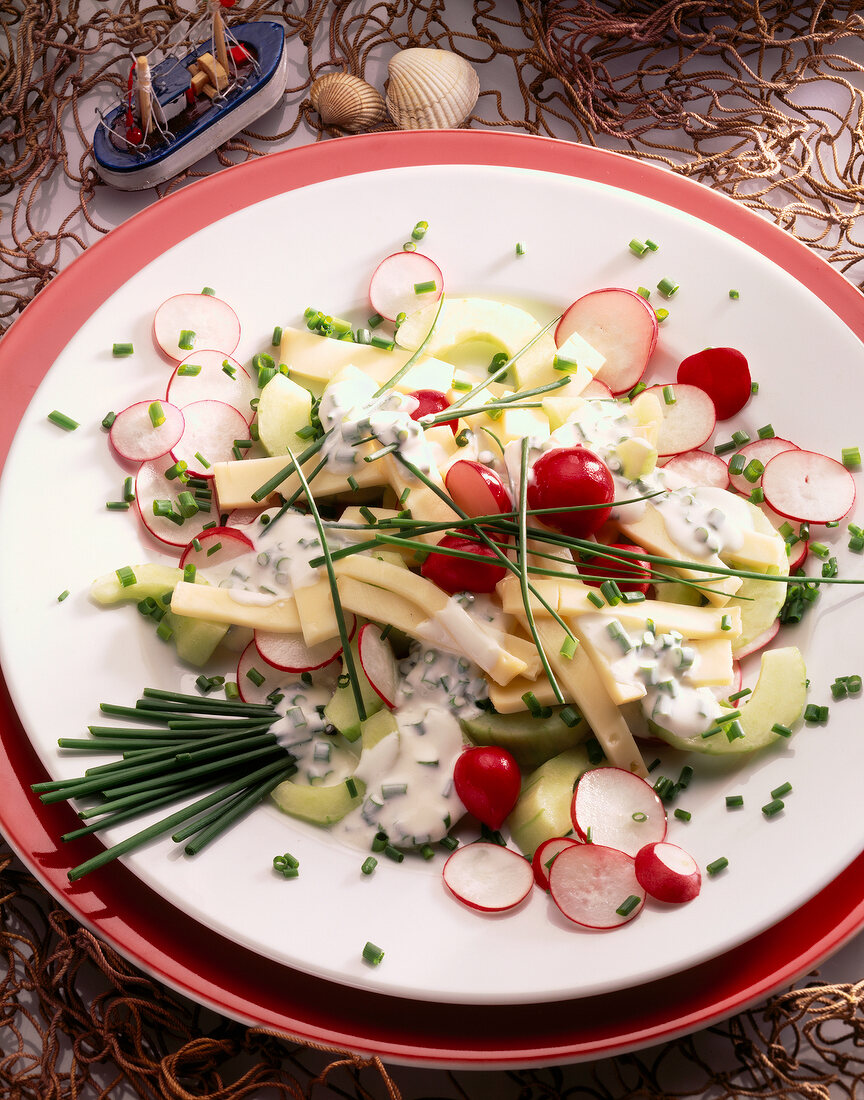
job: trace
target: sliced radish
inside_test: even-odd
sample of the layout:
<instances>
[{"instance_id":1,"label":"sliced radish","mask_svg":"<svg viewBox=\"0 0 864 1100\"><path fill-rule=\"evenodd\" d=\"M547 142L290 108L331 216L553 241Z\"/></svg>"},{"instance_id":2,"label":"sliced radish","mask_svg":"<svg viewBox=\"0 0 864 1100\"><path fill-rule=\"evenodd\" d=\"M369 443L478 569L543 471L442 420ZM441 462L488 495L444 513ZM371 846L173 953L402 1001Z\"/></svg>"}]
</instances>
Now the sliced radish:
<instances>
[{"instance_id":1,"label":"sliced radish","mask_svg":"<svg viewBox=\"0 0 864 1100\"><path fill-rule=\"evenodd\" d=\"M855 501L856 492L854 478L841 463L820 453L802 450L789 450L777 455L766 464L762 482L765 499L771 508L787 518L801 522L824 523L839 520L849 512Z\"/></svg>"},{"instance_id":2,"label":"sliced radish","mask_svg":"<svg viewBox=\"0 0 864 1100\"><path fill-rule=\"evenodd\" d=\"M418 402L417 408L409 414L410 418L416 421L420 421L426 416L439 414L449 408L451 403L442 391L428 389L412 391L410 395ZM454 435L459 434L458 413L448 423Z\"/></svg>"},{"instance_id":3,"label":"sliced radish","mask_svg":"<svg viewBox=\"0 0 864 1100\"><path fill-rule=\"evenodd\" d=\"M456 504L471 517L497 514L511 511L512 504L508 490L497 473L481 463L473 460L459 460L450 467L445 476L445 487Z\"/></svg>"},{"instance_id":4,"label":"sliced radish","mask_svg":"<svg viewBox=\"0 0 864 1100\"><path fill-rule=\"evenodd\" d=\"M360 630L358 637L358 649L361 666L371 686L388 708L394 709L399 679L398 665L390 645L386 640L380 627L372 623L366 623Z\"/></svg>"},{"instance_id":5,"label":"sliced radish","mask_svg":"<svg viewBox=\"0 0 864 1100\"><path fill-rule=\"evenodd\" d=\"M521 788L521 777L518 765L512 754L505 749L494 745L482 745L464 749L455 764L453 778L456 793L469 813L491 829L498 829L513 809L519 797Z\"/></svg>"},{"instance_id":6,"label":"sliced radish","mask_svg":"<svg viewBox=\"0 0 864 1100\"><path fill-rule=\"evenodd\" d=\"M648 388L645 392L655 394L660 402L664 417L660 427L657 445L658 454L663 455L679 454L700 448L715 430L716 418L713 403L704 391L694 386L675 383L671 385L658 385ZM667 394L673 397L672 401L667 401Z\"/></svg>"},{"instance_id":7,"label":"sliced radish","mask_svg":"<svg viewBox=\"0 0 864 1100\"><path fill-rule=\"evenodd\" d=\"M157 346L169 359L179 362L187 358L192 349L217 349L229 355L233 353L240 339L240 323L233 309L225 302L215 296L204 294L179 294L168 299L158 307L153 320L153 338ZM188 334L183 343L191 346L180 348L181 334Z\"/></svg>"},{"instance_id":8,"label":"sliced radish","mask_svg":"<svg viewBox=\"0 0 864 1100\"><path fill-rule=\"evenodd\" d=\"M234 527L226 526L218 526L201 532L194 541L190 541L184 550L179 562L181 569L190 564L195 565L197 570L207 570L247 554L254 549L254 544L244 532Z\"/></svg>"},{"instance_id":9,"label":"sliced radish","mask_svg":"<svg viewBox=\"0 0 864 1100\"><path fill-rule=\"evenodd\" d=\"M476 842L456 849L444 864L443 875L445 885L456 898L472 908L486 912L498 912L510 909L521 903L531 891L534 881L531 865L525 858L514 851L497 844L482 842Z\"/></svg>"},{"instance_id":10,"label":"sliced radish","mask_svg":"<svg viewBox=\"0 0 864 1100\"><path fill-rule=\"evenodd\" d=\"M659 901L678 904L688 902L697 896L701 889L701 875L698 865L691 855L677 845L668 842L648 843L635 855L635 874L640 885L648 895Z\"/></svg>"},{"instance_id":11,"label":"sliced radish","mask_svg":"<svg viewBox=\"0 0 864 1100\"><path fill-rule=\"evenodd\" d=\"M765 466L775 456L786 451L799 449L797 445L788 440L777 437L766 439L757 439L741 447L736 453L742 455L748 464L755 459ZM753 489L762 485L762 475L752 482L742 474L729 473L729 480L733 488L745 496L749 496Z\"/></svg>"},{"instance_id":12,"label":"sliced radish","mask_svg":"<svg viewBox=\"0 0 864 1100\"><path fill-rule=\"evenodd\" d=\"M689 450L672 456L664 465L665 469L672 470L686 481L690 487L710 487L727 489L730 479L727 464L718 456L712 453L700 450Z\"/></svg>"},{"instance_id":13,"label":"sliced radish","mask_svg":"<svg viewBox=\"0 0 864 1100\"><path fill-rule=\"evenodd\" d=\"M255 644L260 655L268 664L279 670L298 673L315 671L328 665L342 654L342 645L339 637L311 646L306 645L302 633L294 634L256 630L254 637ZM356 630L356 618L354 618L354 627Z\"/></svg>"},{"instance_id":14,"label":"sliced radish","mask_svg":"<svg viewBox=\"0 0 864 1100\"><path fill-rule=\"evenodd\" d=\"M596 844L609 846L632 856L647 843L665 839L667 825L665 809L658 795L645 780L620 768L603 766L584 773L580 778L575 789L571 805L571 817L578 836Z\"/></svg>"},{"instance_id":15,"label":"sliced radish","mask_svg":"<svg viewBox=\"0 0 864 1100\"><path fill-rule=\"evenodd\" d=\"M281 686L285 679L284 673L267 664L261 657L253 640L245 648L239 659L237 667L237 684L242 701L252 703L265 703L273 692Z\"/></svg>"},{"instance_id":16,"label":"sliced radish","mask_svg":"<svg viewBox=\"0 0 864 1100\"><path fill-rule=\"evenodd\" d=\"M762 649L772 641L779 631L780 623L778 619L766 630L754 638L743 648L735 651L736 658L740 660Z\"/></svg>"},{"instance_id":17,"label":"sliced radish","mask_svg":"<svg viewBox=\"0 0 864 1100\"><path fill-rule=\"evenodd\" d=\"M443 291L443 275L437 264L424 254L404 251L392 254L381 261L372 276L369 288L370 303L377 313L393 322L400 313L409 314L426 305L439 299ZM430 287L426 291L415 288Z\"/></svg>"},{"instance_id":18,"label":"sliced radish","mask_svg":"<svg viewBox=\"0 0 864 1100\"><path fill-rule=\"evenodd\" d=\"M804 539L800 539L790 548L788 567L790 573L802 565L809 551L809 540Z\"/></svg>"},{"instance_id":19,"label":"sliced radish","mask_svg":"<svg viewBox=\"0 0 864 1100\"><path fill-rule=\"evenodd\" d=\"M117 414L110 430L109 439L116 452L124 459L140 462L158 458L169 453L182 436L185 426L184 413L174 405L164 400L154 402L144 401L135 403ZM154 426L154 418L151 414L151 410L164 418L158 426Z\"/></svg>"},{"instance_id":20,"label":"sliced radish","mask_svg":"<svg viewBox=\"0 0 864 1100\"><path fill-rule=\"evenodd\" d=\"M605 358L605 362L596 377L608 386L613 394L625 393L638 382L645 370L656 345L658 326L654 311L641 296L630 290L621 288L607 288L588 293L572 304L564 313L555 331L555 344L560 348L573 333L577 333Z\"/></svg>"},{"instance_id":21,"label":"sliced radish","mask_svg":"<svg viewBox=\"0 0 864 1100\"><path fill-rule=\"evenodd\" d=\"M198 477L213 477L212 467L215 463L232 460L235 440L248 438L248 423L240 411L231 405L216 400L203 400L186 405L183 410L186 426L182 436L171 452L175 459L187 462L187 472Z\"/></svg>"},{"instance_id":22,"label":"sliced radish","mask_svg":"<svg viewBox=\"0 0 864 1100\"><path fill-rule=\"evenodd\" d=\"M249 423L255 414L249 402L258 396L258 387L243 366L229 355L217 350L207 349L194 353L178 365L167 386L167 398L180 408L201 400L218 400L233 406L243 413ZM200 368L197 373L187 373L196 367Z\"/></svg>"},{"instance_id":23,"label":"sliced radish","mask_svg":"<svg viewBox=\"0 0 864 1100\"><path fill-rule=\"evenodd\" d=\"M593 378L581 391L579 396L589 399L611 399L613 395L612 391L606 383L597 378Z\"/></svg>"},{"instance_id":24,"label":"sliced radish","mask_svg":"<svg viewBox=\"0 0 864 1100\"><path fill-rule=\"evenodd\" d=\"M204 524L210 521L209 512L202 511L179 524L165 517L155 515L153 511L154 500L171 500L175 514L180 514L178 499L180 492L185 491L187 487L177 479L170 479L165 476L165 470L174 464L166 455L159 459L141 464L136 477L136 506L145 526L159 541L175 547L186 547L192 538L200 534Z\"/></svg>"},{"instance_id":25,"label":"sliced radish","mask_svg":"<svg viewBox=\"0 0 864 1100\"><path fill-rule=\"evenodd\" d=\"M644 906L645 895L636 877L634 858L612 847L592 843L573 845L562 850L552 864L549 874L549 887L554 902L568 919L583 926L601 929L616 927L633 919ZM632 896L638 899L637 904L625 912L618 912Z\"/></svg>"},{"instance_id":26,"label":"sliced radish","mask_svg":"<svg viewBox=\"0 0 864 1100\"><path fill-rule=\"evenodd\" d=\"M697 386L708 394L714 405L717 419L724 420L733 416L747 404L751 395L751 378L747 359L739 350L726 347L707 348L684 359L678 367L677 382Z\"/></svg>"},{"instance_id":27,"label":"sliced radish","mask_svg":"<svg viewBox=\"0 0 864 1100\"><path fill-rule=\"evenodd\" d=\"M543 890L549 890L549 881L548 874L552 864L560 852L579 842L572 838L564 837L553 837L541 843L534 853L532 860L532 866L535 882Z\"/></svg>"}]
</instances>

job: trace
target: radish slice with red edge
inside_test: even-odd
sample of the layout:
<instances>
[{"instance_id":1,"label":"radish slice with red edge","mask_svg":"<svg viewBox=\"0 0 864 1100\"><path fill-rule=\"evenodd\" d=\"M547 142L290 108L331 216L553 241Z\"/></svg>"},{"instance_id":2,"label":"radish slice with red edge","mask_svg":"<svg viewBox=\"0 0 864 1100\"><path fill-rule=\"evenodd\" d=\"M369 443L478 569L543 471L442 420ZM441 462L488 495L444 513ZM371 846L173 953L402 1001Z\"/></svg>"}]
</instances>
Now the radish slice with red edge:
<instances>
[{"instance_id":1,"label":"radish slice with red edge","mask_svg":"<svg viewBox=\"0 0 864 1100\"><path fill-rule=\"evenodd\" d=\"M645 894L636 877L634 858L614 848L595 843L573 845L561 851L552 864L549 874L549 885L552 898L565 917L577 924L590 928L607 929L619 926L632 920L644 906Z\"/></svg>"},{"instance_id":2,"label":"radish slice with red edge","mask_svg":"<svg viewBox=\"0 0 864 1100\"><path fill-rule=\"evenodd\" d=\"M856 491L854 478L841 463L823 454L798 449L786 451L777 455L766 464L762 479L762 486L767 504L782 515L797 522L824 523L840 520L849 512L855 501Z\"/></svg>"},{"instance_id":3,"label":"radish slice with red edge","mask_svg":"<svg viewBox=\"0 0 864 1100\"><path fill-rule=\"evenodd\" d=\"M690 901L701 892L701 875L698 865L692 856L677 845L667 842L657 842L646 845L636 853L634 864L636 878L643 890L656 900L668 903L681 904Z\"/></svg>"},{"instance_id":4,"label":"radish slice with red edge","mask_svg":"<svg viewBox=\"0 0 864 1100\"><path fill-rule=\"evenodd\" d=\"M548 874L552 864L560 852L579 842L571 838L559 837L554 837L546 840L536 849L532 858L532 866L535 882L543 890L549 890L549 881Z\"/></svg>"},{"instance_id":5,"label":"radish slice with red edge","mask_svg":"<svg viewBox=\"0 0 864 1100\"><path fill-rule=\"evenodd\" d=\"M178 480L165 477L165 471L174 464L167 455L159 459L141 464L136 477L136 507L145 526L155 538L168 545L185 548L191 540L201 532L204 524L210 522L210 514L203 510L180 524L162 516L155 515L153 511L154 500L169 500L172 504L174 513L180 515L178 500L180 492L187 491L187 486Z\"/></svg>"},{"instance_id":6,"label":"radish slice with red edge","mask_svg":"<svg viewBox=\"0 0 864 1100\"><path fill-rule=\"evenodd\" d=\"M452 464L445 475L445 487L457 506L471 517L499 514L512 511L512 502L509 493L498 474L478 461L462 459Z\"/></svg>"},{"instance_id":7,"label":"radish slice with red edge","mask_svg":"<svg viewBox=\"0 0 864 1100\"><path fill-rule=\"evenodd\" d=\"M607 385L613 394L621 394L631 389L643 375L657 342L658 325L654 311L644 298L629 289L619 288L605 288L588 293L580 298L565 311L555 331L555 344L560 349L573 333L577 333L606 359L596 378Z\"/></svg>"},{"instance_id":8,"label":"radish slice with red edge","mask_svg":"<svg viewBox=\"0 0 864 1100\"><path fill-rule=\"evenodd\" d=\"M762 649L769 644L776 636L779 631L780 623L778 619L766 630L754 638L745 646L740 649L735 649L735 657L740 660Z\"/></svg>"},{"instance_id":9,"label":"radish slice with red edge","mask_svg":"<svg viewBox=\"0 0 864 1100\"><path fill-rule=\"evenodd\" d=\"M455 849L443 867L444 884L456 898L471 908L485 912L500 912L514 908L528 896L535 882L531 864L517 852L494 843L478 842Z\"/></svg>"},{"instance_id":10,"label":"radish slice with red edge","mask_svg":"<svg viewBox=\"0 0 864 1100\"><path fill-rule=\"evenodd\" d=\"M700 448L712 434L716 425L714 406L709 396L698 387L677 383L650 387L644 392L655 394L660 402L664 417L660 426L657 443L658 454L663 455L679 454Z\"/></svg>"},{"instance_id":11,"label":"radish slice with red edge","mask_svg":"<svg viewBox=\"0 0 864 1100\"><path fill-rule=\"evenodd\" d=\"M809 551L809 540L800 539L790 547L788 567L790 573L800 566L806 558Z\"/></svg>"},{"instance_id":12,"label":"radish slice with red edge","mask_svg":"<svg viewBox=\"0 0 864 1100\"><path fill-rule=\"evenodd\" d=\"M708 487L724 489L728 488L730 477L727 465L720 456L701 450L689 450L673 456L664 464L664 469L672 470L692 487Z\"/></svg>"},{"instance_id":13,"label":"radish slice with red edge","mask_svg":"<svg viewBox=\"0 0 864 1100\"><path fill-rule=\"evenodd\" d=\"M519 797L521 786L521 775L515 759L510 752L500 747L491 745L466 748L456 760L453 777L455 791L468 812L491 829L498 829L513 809Z\"/></svg>"},{"instance_id":14,"label":"radish slice with red edge","mask_svg":"<svg viewBox=\"0 0 864 1100\"><path fill-rule=\"evenodd\" d=\"M242 412L247 422L251 422L255 412L249 403L257 397L259 392L256 384L242 365L230 356L216 350L207 349L193 353L178 366L168 382L166 397L180 408L200 400L218 400L233 406Z\"/></svg>"},{"instance_id":15,"label":"radish slice with red edge","mask_svg":"<svg viewBox=\"0 0 864 1100\"><path fill-rule=\"evenodd\" d=\"M294 634L260 630L256 630L254 636L255 645L261 657L271 666L282 671L298 673L315 671L324 667L341 656L343 651L340 639L336 638L311 646L305 643L302 633ZM356 616L350 632L352 638L356 628Z\"/></svg>"},{"instance_id":16,"label":"radish slice with red edge","mask_svg":"<svg viewBox=\"0 0 864 1100\"><path fill-rule=\"evenodd\" d=\"M248 439L248 423L240 411L231 405L215 400L202 400L185 406L183 410L186 426L182 436L172 450L175 460L187 462L187 473L201 477L212 477L214 463L232 460L235 441Z\"/></svg>"},{"instance_id":17,"label":"radish slice with red edge","mask_svg":"<svg viewBox=\"0 0 864 1100\"><path fill-rule=\"evenodd\" d=\"M118 413L114 420L109 433L109 439L114 449L121 458L137 462L153 460L169 453L181 438L185 428L184 414L178 407L164 400L137 402ZM155 426L154 418L162 421Z\"/></svg>"},{"instance_id":18,"label":"radish slice with red edge","mask_svg":"<svg viewBox=\"0 0 864 1100\"><path fill-rule=\"evenodd\" d=\"M725 420L733 416L747 404L751 395L751 377L746 357L737 349L726 347L710 347L687 357L680 363L677 374L677 382L697 386L707 394L713 403L717 419Z\"/></svg>"},{"instance_id":19,"label":"radish slice with red edge","mask_svg":"<svg viewBox=\"0 0 864 1100\"><path fill-rule=\"evenodd\" d=\"M632 856L648 842L663 840L666 834L667 822L665 810L659 797L650 785L639 777L618 767L602 767L585 772L578 781L571 803L571 817L578 836L584 840L590 838L592 844L606 845Z\"/></svg>"},{"instance_id":20,"label":"radish slice with red edge","mask_svg":"<svg viewBox=\"0 0 864 1100\"><path fill-rule=\"evenodd\" d=\"M249 553L254 548L254 544L246 534L236 528L227 526L217 526L203 531L185 547L179 562L181 569L189 564L194 565L198 571L208 570Z\"/></svg>"},{"instance_id":21,"label":"radish slice with red edge","mask_svg":"<svg viewBox=\"0 0 864 1100\"><path fill-rule=\"evenodd\" d=\"M444 392L428 389L414 391L409 395L419 402L417 408L409 414L410 418L419 422L425 416L434 415L444 412L450 407L450 402ZM454 435L458 434L458 411L452 420L447 422Z\"/></svg>"},{"instance_id":22,"label":"radish slice with red edge","mask_svg":"<svg viewBox=\"0 0 864 1100\"><path fill-rule=\"evenodd\" d=\"M743 446L735 453L742 456L745 460L745 466L755 459L765 466L775 456L786 451L799 449L797 445L788 440L776 437L765 439L757 439ZM741 473L729 473L729 481L733 488L743 495L748 496L752 493L753 489L762 486L762 475L753 481L749 480Z\"/></svg>"},{"instance_id":23,"label":"radish slice with red edge","mask_svg":"<svg viewBox=\"0 0 864 1100\"><path fill-rule=\"evenodd\" d=\"M380 627L372 623L366 623L360 630L358 637L358 651L362 669L374 691L390 710L395 707L399 677L398 666L390 646L384 637Z\"/></svg>"},{"instance_id":24,"label":"radish slice with red edge","mask_svg":"<svg viewBox=\"0 0 864 1100\"><path fill-rule=\"evenodd\" d=\"M443 275L437 264L424 254L404 251L392 254L381 261L372 276L369 288L369 298L373 309L384 318L394 322L400 313L409 314L426 305L439 299L443 291Z\"/></svg>"},{"instance_id":25,"label":"radish slice with red edge","mask_svg":"<svg viewBox=\"0 0 864 1100\"><path fill-rule=\"evenodd\" d=\"M179 294L168 299L159 306L154 316L152 331L154 341L158 349L168 358L177 362L185 360L193 349L217 349L229 355L236 349L240 338L240 323L234 310L224 301L212 295L202 294ZM181 339L185 335L183 343L189 346L180 347Z\"/></svg>"},{"instance_id":26,"label":"radish slice with red edge","mask_svg":"<svg viewBox=\"0 0 864 1100\"><path fill-rule=\"evenodd\" d=\"M242 701L249 703L268 703L268 697L284 683L287 675L271 666L262 659L253 639L245 648L239 659L237 667L237 685Z\"/></svg>"}]
</instances>

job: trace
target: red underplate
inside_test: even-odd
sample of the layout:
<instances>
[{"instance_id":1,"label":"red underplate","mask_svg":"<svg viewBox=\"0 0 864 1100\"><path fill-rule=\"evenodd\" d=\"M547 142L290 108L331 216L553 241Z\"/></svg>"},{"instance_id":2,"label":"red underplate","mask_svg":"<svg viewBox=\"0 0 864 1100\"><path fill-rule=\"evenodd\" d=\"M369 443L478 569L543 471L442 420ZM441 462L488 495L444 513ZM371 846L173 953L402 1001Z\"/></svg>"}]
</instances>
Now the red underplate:
<instances>
[{"instance_id":1,"label":"red underplate","mask_svg":"<svg viewBox=\"0 0 864 1100\"><path fill-rule=\"evenodd\" d=\"M70 887L65 872L101 847L90 836L60 849L54 839L81 822L66 804L43 806L29 792L29 785L47 778L14 711L4 682L0 680L0 828L31 869L65 908L144 970L179 991L230 1016L319 1044L376 1054L394 1062L471 1067L536 1065L616 1054L707 1026L788 983L845 943L864 923L864 855L809 903L755 939L710 962L646 986L581 1000L507 1007L426 1004L338 986L273 963L220 937L172 907L116 862ZM0 463L1 467L21 416L44 373L83 321L121 284L177 241L239 208L287 190L369 170L442 163L504 165L575 176L658 200L695 216L755 248L806 286L864 340L864 312L860 292L807 248L752 212L685 178L617 154L553 140L479 131L420 132L350 137L285 152L210 176L145 210L93 246L52 282L15 322L0 347Z\"/></svg>"}]
</instances>

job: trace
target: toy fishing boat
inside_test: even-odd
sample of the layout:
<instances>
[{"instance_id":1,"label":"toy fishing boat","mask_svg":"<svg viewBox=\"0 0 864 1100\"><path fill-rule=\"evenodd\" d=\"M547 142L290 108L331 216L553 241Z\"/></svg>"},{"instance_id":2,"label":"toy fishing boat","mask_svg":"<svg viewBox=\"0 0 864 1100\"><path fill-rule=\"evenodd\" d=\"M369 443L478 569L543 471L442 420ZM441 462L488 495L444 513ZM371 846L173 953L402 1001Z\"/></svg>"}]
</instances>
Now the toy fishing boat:
<instances>
[{"instance_id":1,"label":"toy fishing boat","mask_svg":"<svg viewBox=\"0 0 864 1100\"><path fill-rule=\"evenodd\" d=\"M129 74L127 91L121 104L103 116L94 136L93 150L98 172L104 181L122 190L142 189L164 182L196 162L279 103L286 88L288 65L284 28L273 22L257 21L227 26L222 17L220 0L208 0L207 12L194 22L179 42L170 43L170 37L133 61Z\"/></svg>"}]
</instances>

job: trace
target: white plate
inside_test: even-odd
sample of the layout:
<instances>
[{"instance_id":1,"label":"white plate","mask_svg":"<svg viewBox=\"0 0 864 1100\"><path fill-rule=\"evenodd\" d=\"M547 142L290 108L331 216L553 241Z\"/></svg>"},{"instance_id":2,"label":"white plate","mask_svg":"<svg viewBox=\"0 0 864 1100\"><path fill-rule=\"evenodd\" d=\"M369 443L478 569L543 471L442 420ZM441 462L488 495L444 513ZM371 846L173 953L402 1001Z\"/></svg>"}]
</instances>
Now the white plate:
<instances>
[{"instance_id":1,"label":"white plate","mask_svg":"<svg viewBox=\"0 0 864 1100\"><path fill-rule=\"evenodd\" d=\"M82 759L58 753L56 737L81 735L103 701L130 703L147 684L173 688L191 681L132 608L100 611L87 598L88 583L96 576L155 556L133 515L105 511L105 500L118 498L124 474L110 453L100 422L106 411L161 394L170 369L152 348L149 332L153 309L168 295L209 285L235 307L244 329L236 357L245 362L268 344L274 324L297 324L309 304L359 320L367 314L367 279L381 257L399 248L421 217L431 226L423 248L441 265L450 294L479 294L532 304L545 321L586 291L605 286L653 287L665 276L682 286L670 303L654 291L652 303L670 308L653 362L656 380L671 381L679 359L707 345L734 345L747 355L761 391L739 417L720 426L718 439L771 422L778 434L838 457L841 446L861 444L860 410L864 405L861 344L831 310L782 269L717 229L661 203L583 180L512 168L437 165L366 173L301 188L243 208L189 237L134 274L89 318L57 358L21 423L0 487L0 657L20 719L52 777L78 775ZM363 855L319 831L264 807L195 859L184 858L165 840L127 858L139 878L206 925L273 959L341 983L426 1000L501 1004L549 1000L621 989L678 971L742 943L802 904L852 861L864 842L859 800L864 755L858 700L833 703L827 728L803 728L789 744L732 765L696 760L697 777L676 804L693 811L691 823L671 822L669 838L686 846L702 866L725 854L729 871L706 882L700 898L679 910L649 905L638 919L608 935L570 926L538 891L520 911L494 919L468 911L446 895L440 876L441 856L434 863L381 861L373 877L359 875ZM824 590L804 624L785 633L785 640L804 648L815 703L829 703L834 676L863 672L857 589ZM759 812L773 788L788 780L794 785L784 813L769 821ZM287 849L301 859L301 876L292 882L273 876L271 858ZM359 957L367 939L385 948L385 961L373 971ZM45 420L52 408L82 422L76 433L64 433ZM626 247L632 237L659 241L660 251L638 259ZM684 760L664 751L660 773L676 776ZM843 575L860 571L860 559L838 549ZM134 341L134 358L112 359L115 341ZM724 795L743 793L745 809L726 811ZM823 540L845 547L845 524ZM526 255L515 257L515 242L525 241Z\"/></svg>"}]
</instances>

